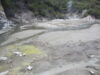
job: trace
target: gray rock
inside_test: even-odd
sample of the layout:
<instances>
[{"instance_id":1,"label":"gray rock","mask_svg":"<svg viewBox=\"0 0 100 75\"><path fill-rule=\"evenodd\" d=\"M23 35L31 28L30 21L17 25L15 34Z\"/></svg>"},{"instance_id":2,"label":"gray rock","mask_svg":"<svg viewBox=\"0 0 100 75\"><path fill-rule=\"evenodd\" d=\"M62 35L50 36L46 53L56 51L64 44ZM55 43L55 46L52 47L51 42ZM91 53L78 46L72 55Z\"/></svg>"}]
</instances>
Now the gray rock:
<instances>
[{"instance_id":1,"label":"gray rock","mask_svg":"<svg viewBox=\"0 0 100 75\"><path fill-rule=\"evenodd\" d=\"M0 57L0 61L5 61L9 59L6 57Z\"/></svg>"}]
</instances>

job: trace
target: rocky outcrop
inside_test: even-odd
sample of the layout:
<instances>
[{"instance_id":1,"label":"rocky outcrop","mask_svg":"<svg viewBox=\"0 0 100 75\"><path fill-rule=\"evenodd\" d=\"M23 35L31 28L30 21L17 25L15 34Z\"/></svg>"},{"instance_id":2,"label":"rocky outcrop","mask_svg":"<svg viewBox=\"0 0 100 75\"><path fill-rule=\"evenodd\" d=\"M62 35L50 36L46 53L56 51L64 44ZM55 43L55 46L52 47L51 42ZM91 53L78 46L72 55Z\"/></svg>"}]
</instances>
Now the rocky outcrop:
<instances>
[{"instance_id":1,"label":"rocky outcrop","mask_svg":"<svg viewBox=\"0 0 100 75\"><path fill-rule=\"evenodd\" d=\"M14 0L10 0L6 1L7 0L1 0L1 3L4 9L4 11L8 19L11 20L16 23L22 23L30 21L32 18L32 14L30 10L29 12L29 10L26 6L24 2L24 0L16 0L18 1Z\"/></svg>"},{"instance_id":2,"label":"rocky outcrop","mask_svg":"<svg viewBox=\"0 0 100 75\"><path fill-rule=\"evenodd\" d=\"M14 25L12 21L10 21L7 19L3 9L0 3L0 43L8 38L9 34L10 34L15 30L13 29L15 25Z\"/></svg>"}]
</instances>

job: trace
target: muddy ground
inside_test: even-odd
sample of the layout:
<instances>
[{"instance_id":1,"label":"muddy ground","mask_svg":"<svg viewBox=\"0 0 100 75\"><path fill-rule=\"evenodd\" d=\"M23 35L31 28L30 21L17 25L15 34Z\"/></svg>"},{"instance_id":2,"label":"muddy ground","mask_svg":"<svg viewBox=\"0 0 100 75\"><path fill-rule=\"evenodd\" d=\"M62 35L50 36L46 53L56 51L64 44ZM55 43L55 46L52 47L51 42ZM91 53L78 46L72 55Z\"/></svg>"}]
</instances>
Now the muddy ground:
<instances>
[{"instance_id":1,"label":"muddy ground","mask_svg":"<svg viewBox=\"0 0 100 75\"><path fill-rule=\"evenodd\" d=\"M5 41L0 45L0 75L100 75L100 24L95 24L89 28L80 30L60 31L50 31L52 32L45 30L27 30L13 34Z\"/></svg>"}]
</instances>

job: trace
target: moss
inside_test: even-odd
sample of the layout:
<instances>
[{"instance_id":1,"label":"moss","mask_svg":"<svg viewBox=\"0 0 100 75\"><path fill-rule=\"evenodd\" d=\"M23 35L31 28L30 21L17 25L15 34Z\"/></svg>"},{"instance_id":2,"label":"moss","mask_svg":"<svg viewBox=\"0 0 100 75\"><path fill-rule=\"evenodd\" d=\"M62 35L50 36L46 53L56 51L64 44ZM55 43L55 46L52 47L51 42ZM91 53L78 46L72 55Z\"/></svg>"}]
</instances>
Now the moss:
<instances>
[{"instance_id":1,"label":"moss","mask_svg":"<svg viewBox=\"0 0 100 75\"><path fill-rule=\"evenodd\" d=\"M20 51L26 54L42 54L42 52L38 49L32 46L31 46L25 45L27 46L20 46L19 49Z\"/></svg>"},{"instance_id":2,"label":"moss","mask_svg":"<svg viewBox=\"0 0 100 75\"><path fill-rule=\"evenodd\" d=\"M34 55L32 54L37 55L41 55L46 54L44 52L37 48L31 45L23 45L19 46L15 45L12 45L7 48L13 50L15 49L16 51L16 49L21 52L27 55Z\"/></svg>"},{"instance_id":3,"label":"moss","mask_svg":"<svg viewBox=\"0 0 100 75\"><path fill-rule=\"evenodd\" d=\"M22 75L24 70L25 70L28 65L32 65L31 64L33 61L34 56L35 58L34 54L35 55L38 57L39 56L40 57L45 55L45 52L44 52L36 47L32 45L9 45L11 46L7 46L7 47L3 49L7 49L6 56L10 58L11 56L12 61L15 60L19 61L18 62L14 61L13 64L14 64L12 67L12 63L6 64L8 63L0 63L1 67L0 65L0 72L5 72L3 71L9 70L9 73L6 75ZM24 56L20 58L22 59L20 61L19 57L14 56L13 53L14 51L18 51L23 53L21 54L26 54L25 58ZM10 70L9 68L10 66Z\"/></svg>"}]
</instances>

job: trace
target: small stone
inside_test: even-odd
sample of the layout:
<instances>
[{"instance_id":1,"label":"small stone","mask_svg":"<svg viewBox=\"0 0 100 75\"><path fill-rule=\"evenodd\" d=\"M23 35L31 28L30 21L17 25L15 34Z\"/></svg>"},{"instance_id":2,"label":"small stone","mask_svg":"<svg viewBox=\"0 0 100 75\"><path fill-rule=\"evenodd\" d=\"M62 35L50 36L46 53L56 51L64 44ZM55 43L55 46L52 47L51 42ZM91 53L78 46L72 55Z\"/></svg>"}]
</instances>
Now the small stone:
<instances>
[{"instance_id":1,"label":"small stone","mask_svg":"<svg viewBox=\"0 0 100 75\"><path fill-rule=\"evenodd\" d=\"M1 72L0 75L8 75L6 74L10 71L4 71L6 72Z\"/></svg>"},{"instance_id":2,"label":"small stone","mask_svg":"<svg viewBox=\"0 0 100 75\"><path fill-rule=\"evenodd\" d=\"M96 56L94 55L89 56L92 58L93 58Z\"/></svg>"},{"instance_id":3,"label":"small stone","mask_svg":"<svg viewBox=\"0 0 100 75\"><path fill-rule=\"evenodd\" d=\"M33 68L33 67L29 65L27 68L27 70L31 71Z\"/></svg>"},{"instance_id":4,"label":"small stone","mask_svg":"<svg viewBox=\"0 0 100 75\"><path fill-rule=\"evenodd\" d=\"M91 70L90 73L92 74L96 73L95 72Z\"/></svg>"},{"instance_id":5,"label":"small stone","mask_svg":"<svg viewBox=\"0 0 100 75\"><path fill-rule=\"evenodd\" d=\"M0 61L5 61L9 59L6 57L0 57Z\"/></svg>"},{"instance_id":6,"label":"small stone","mask_svg":"<svg viewBox=\"0 0 100 75\"><path fill-rule=\"evenodd\" d=\"M14 54L19 56L22 57L24 55L20 52L13 52Z\"/></svg>"}]
</instances>

